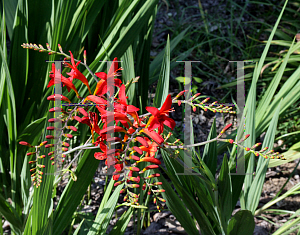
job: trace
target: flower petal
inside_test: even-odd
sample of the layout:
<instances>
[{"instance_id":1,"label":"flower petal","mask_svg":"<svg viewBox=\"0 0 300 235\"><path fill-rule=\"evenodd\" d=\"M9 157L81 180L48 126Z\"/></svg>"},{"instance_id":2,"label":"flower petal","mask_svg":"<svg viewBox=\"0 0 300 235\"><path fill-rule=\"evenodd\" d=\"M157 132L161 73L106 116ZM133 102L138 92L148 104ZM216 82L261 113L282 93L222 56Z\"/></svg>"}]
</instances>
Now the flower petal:
<instances>
[{"instance_id":1,"label":"flower petal","mask_svg":"<svg viewBox=\"0 0 300 235\"><path fill-rule=\"evenodd\" d=\"M160 110L160 113L162 113L171 109L172 103L172 99L170 94L169 94L166 99Z\"/></svg>"},{"instance_id":2,"label":"flower petal","mask_svg":"<svg viewBox=\"0 0 300 235\"><path fill-rule=\"evenodd\" d=\"M153 131L152 132L149 130L145 128L145 129L142 130L142 132L143 132L148 136L159 144L161 144L165 141L164 140L160 135Z\"/></svg>"},{"instance_id":3,"label":"flower petal","mask_svg":"<svg viewBox=\"0 0 300 235\"><path fill-rule=\"evenodd\" d=\"M90 95L86 97L85 100L89 100L97 104L98 104L102 105L107 103L107 101L100 97L94 95Z\"/></svg>"},{"instance_id":4,"label":"flower petal","mask_svg":"<svg viewBox=\"0 0 300 235\"><path fill-rule=\"evenodd\" d=\"M146 110L152 114L152 115L157 116L159 114L159 110L157 108L153 107L146 107Z\"/></svg>"}]
</instances>

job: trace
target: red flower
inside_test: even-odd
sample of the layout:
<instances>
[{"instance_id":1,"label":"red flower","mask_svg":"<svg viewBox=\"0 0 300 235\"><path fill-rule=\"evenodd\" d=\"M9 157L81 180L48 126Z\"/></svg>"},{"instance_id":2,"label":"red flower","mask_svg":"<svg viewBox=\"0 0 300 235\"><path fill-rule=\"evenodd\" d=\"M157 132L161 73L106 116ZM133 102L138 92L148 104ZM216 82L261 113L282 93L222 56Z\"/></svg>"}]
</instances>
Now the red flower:
<instances>
[{"instance_id":1,"label":"red flower","mask_svg":"<svg viewBox=\"0 0 300 235\"><path fill-rule=\"evenodd\" d=\"M113 94L114 87L110 86L107 85L107 80L119 75L117 72L117 71L122 69L120 68L118 68L117 57L113 59L113 61L111 66L107 74L103 72L99 72L94 74L101 79L97 84L94 94L100 96L104 94L108 91L110 92L110 98ZM123 82L119 79L114 79L114 86L120 87L120 86L122 83ZM115 70L114 68L115 66Z\"/></svg>"},{"instance_id":2,"label":"red flower","mask_svg":"<svg viewBox=\"0 0 300 235\"><path fill-rule=\"evenodd\" d=\"M88 117L84 117L81 119L81 123L87 124L90 127L92 136L92 141L94 144L94 132L95 132L100 135L100 129L98 125L98 115L94 112L89 112L89 116Z\"/></svg>"},{"instance_id":3,"label":"red flower","mask_svg":"<svg viewBox=\"0 0 300 235\"><path fill-rule=\"evenodd\" d=\"M77 67L80 63L80 61L79 61L75 64L74 58L72 53L70 52L72 51L69 51L71 56L71 64L67 63L66 63L68 67L70 67L72 69L70 73L66 73L70 76L71 82L74 79L78 79L82 82L88 87L90 95L91 93L91 92L88 82L86 78L77 68Z\"/></svg>"},{"instance_id":4,"label":"red flower","mask_svg":"<svg viewBox=\"0 0 300 235\"><path fill-rule=\"evenodd\" d=\"M119 154L120 150L118 149L108 149L108 147L102 142L100 142L100 150L101 148L102 152L96 152L94 155L95 158L99 160L103 160L109 158L109 161L105 164L109 167L115 163L110 161L113 159L115 159L116 160L113 161L118 161L115 158L115 156L121 155Z\"/></svg>"},{"instance_id":5,"label":"red flower","mask_svg":"<svg viewBox=\"0 0 300 235\"><path fill-rule=\"evenodd\" d=\"M116 111L120 113L127 114L128 114L134 118L136 122L139 122L139 118L137 112L139 109L132 105L128 105L127 102L127 98L125 92L125 86L123 83L119 91L119 96L118 103L115 103L114 106ZM121 123L127 128L129 128L127 122L120 120Z\"/></svg>"},{"instance_id":6,"label":"red flower","mask_svg":"<svg viewBox=\"0 0 300 235\"><path fill-rule=\"evenodd\" d=\"M147 126L150 131L155 129L158 128L158 133L160 134L163 132L164 128L164 124L169 127L173 130L176 124L174 120L173 119L168 117L168 113L171 111L172 99L170 94L169 94L166 99L160 110L154 107L146 107L146 110L152 114L154 116L151 116L147 124Z\"/></svg>"},{"instance_id":7,"label":"red flower","mask_svg":"<svg viewBox=\"0 0 300 235\"><path fill-rule=\"evenodd\" d=\"M130 121L126 115L127 114L118 113L120 112L111 112L103 109L98 106L97 107L97 108L101 114L101 116L102 120L106 123L107 122L107 118L109 117L111 117L111 118L109 118L109 122L108 123L110 122L114 120L115 120L117 124L119 122L117 121L122 121L126 122L131 126L132 126L132 122ZM112 119L112 115L113 116L113 120Z\"/></svg>"},{"instance_id":8,"label":"red flower","mask_svg":"<svg viewBox=\"0 0 300 235\"><path fill-rule=\"evenodd\" d=\"M158 147L157 143L153 142L151 142L146 136L145 138L148 144L148 147L144 146L140 146L139 148L143 151L146 152L145 158L151 156L149 157L154 157L157 151L157 145Z\"/></svg>"},{"instance_id":9,"label":"red flower","mask_svg":"<svg viewBox=\"0 0 300 235\"><path fill-rule=\"evenodd\" d=\"M114 168L116 169L116 172L118 172L123 170L123 164L115 164ZM113 180L118 180L120 176L121 175L113 175Z\"/></svg>"},{"instance_id":10,"label":"red flower","mask_svg":"<svg viewBox=\"0 0 300 235\"><path fill-rule=\"evenodd\" d=\"M70 92L70 89L74 90L78 98L79 96L78 92L71 80L63 76L62 75L59 70L56 70L54 62L52 65L52 69L49 76L51 79L48 84L47 87L48 88L54 85L54 84L58 84L61 80L62 85L67 87L68 92Z\"/></svg>"}]
</instances>

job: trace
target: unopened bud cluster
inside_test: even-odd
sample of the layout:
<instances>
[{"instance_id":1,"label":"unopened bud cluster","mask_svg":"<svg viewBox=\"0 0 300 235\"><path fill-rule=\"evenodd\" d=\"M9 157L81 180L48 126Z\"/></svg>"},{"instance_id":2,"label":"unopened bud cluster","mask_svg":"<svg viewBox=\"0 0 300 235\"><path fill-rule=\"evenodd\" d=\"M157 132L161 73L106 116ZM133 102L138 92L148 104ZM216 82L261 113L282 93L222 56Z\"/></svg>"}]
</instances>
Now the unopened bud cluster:
<instances>
[{"instance_id":1,"label":"unopened bud cluster","mask_svg":"<svg viewBox=\"0 0 300 235\"><path fill-rule=\"evenodd\" d=\"M179 100L178 98L180 98L188 90L183 90L185 91L181 91L173 100L173 103L177 103L180 106L182 103L186 103L192 107L193 112L196 112L197 108L197 107L203 109L201 110L207 111L209 110L215 113L217 112L222 113L227 113L236 114L236 112L234 111L232 111L232 107L230 107L222 105L217 104L217 101L214 102L210 104L207 104L207 102L211 99L209 98L205 98L204 100L200 101L199 102L200 97L198 96L202 93L198 93L193 96L188 100L187 101L183 100Z\"/></svg>"}]
</instances>

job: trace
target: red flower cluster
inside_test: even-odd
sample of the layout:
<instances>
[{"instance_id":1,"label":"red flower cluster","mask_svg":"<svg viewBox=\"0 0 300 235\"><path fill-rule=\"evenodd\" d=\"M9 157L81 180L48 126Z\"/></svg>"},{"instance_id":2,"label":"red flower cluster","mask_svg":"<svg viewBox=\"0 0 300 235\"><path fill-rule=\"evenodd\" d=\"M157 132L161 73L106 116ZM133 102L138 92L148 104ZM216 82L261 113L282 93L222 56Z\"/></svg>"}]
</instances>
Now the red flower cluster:
<instances>
[{"instance_id":1,"label":"red flower cluster","mask_svg":"<svg viewBox=\"0 0 300 235\"><path fill-rule=\"evenodd\" d=\"M56 131L61 132L60 136L55 139L54 135L50 134L46 136L47 140L56 139L55 143L46 145L47 141L40 145L53 150L49 152L50 159L54 165L58 155L57 149L67 152L69 145L63 137L72 138L72 134L62 132L66 130L77 131L76 127L67 125L68 121L75 120L80 123L88 125L91 132L92 142L95 146L99 146L99 151L94 154L95 159L104 160L107 167L114 166L113 180L117 181L114 186L125 183L121 193L127 193L124 198L130 203L138 205L138 196L129 190L132 188L137 188L141 187L141 190L147 190L149 194L153 192L155 200L165 201L157 195L165 190L154 188L162 182L150 183L151 179L160 175L158 174L153 174L146 177L141 177L142 174L149 170L158 168L162 162L155 157L158 149L165 141L162 135L165 125L169 127L173 130L175 126L175 121L168 116L171 110L172 100L169 94L160 110L154 107L145 107L152 114L147 122L147 117L140 118L138 114L139 108L128 104L126 93L126 85L119 79L114 77L119 76L117 72L123 68L118 68L116 57L108 73L100 72L95 74L100 80L97 84L94 93L91 92L87 79L77 68L80 62L75 63L73 55L70 51L71 63L64 63L70 68L69 77L65 77L56 69L53 63L48 88L61 81L62 85L66 87L69 92L73 90L78 98L82 99L82 103L77 106L74 110L60 108L56 107L49 110L50 112L61 111L59 117L48 119L49 123L61 122L63 129L57 130L55 126L50 126L46 129L51 132ZM26 154L37 156L35 161L29 161L36 166L31 170L36 172L32 174L34 184L38 187L41 182L41 170L44 166L38 164L38 159L45 156L38 156L38 151ZM73 79L78 79L88 87L90 94L83 99L79 94L73 83ZM62 95L51 95L47 99L53 101L56 99L70 103L72 102L66 97ZM81 106L92 104L98 111L89 111ZM114 86L118 89L118 97L113 96ZM24 141L19 143L30 147L34 147ZM162 207L157 202L159 210ZM113 148L113 145L121 147ZM109 104L112 104L110 109Z\"/></svg>"}]
</instances>

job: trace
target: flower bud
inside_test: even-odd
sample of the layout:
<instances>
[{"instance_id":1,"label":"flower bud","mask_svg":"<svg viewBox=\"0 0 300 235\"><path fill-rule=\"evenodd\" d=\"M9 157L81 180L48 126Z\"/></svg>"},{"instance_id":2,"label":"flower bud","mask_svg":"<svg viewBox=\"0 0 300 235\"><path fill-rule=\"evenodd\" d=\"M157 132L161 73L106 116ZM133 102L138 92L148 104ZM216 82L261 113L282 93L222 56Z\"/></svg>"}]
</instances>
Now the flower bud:
<instances>
[{"instance_id":1,"label":"flower bud","mask_svg":"<svg viewBox=\"0 0 300 235\"><path fill-rule=\"evenodd\" d=\"M58 48L61 53L63 53L63 52L62 48L60 44L58 44Z\"/></svg>"},{"instance_id":2,"label":"flower bud","mask_svg":"<svg viewBox=\"0 0 300 235\"><path fill-rule=\"evenodd\" d=\"M205 99L199 104L203 104L207 102L210 98L209 97ZM207 111L206 109L205 111Z\"/></svg>"},{"instance_id":3,"label":"flower bud","mask_svg":"<svg viewBox=\"0 0 300 235\"><path fill-rule=\"evenodd\" d=\"M142 154L143 154L143 152L139 147L135 146L133 148L137 153Z\"/></svg>"},{"instance_id":4,"label":"flower bud","mask_svg":"<svg viewBox=\"0 0 300 235\"><path fill-rule=\"evenodd\" d=\"M135 171L136 172L141 170L137 167L129 167L128 169L132 171Z\"/></svg>"},{"instance_id":5,"label":"flower bud","mask_svg":"<svg viewBox=\"0 0 300 235\"><path fill-rule=\"evenodd\" d=\"M159 177L161 175L158 173L154 173L156 174L152 174L145 178L146 179L154 178L155 177Z\"/></svg>"},{"instance_id":6,"label":"flower bud","mask_svg":"<svg viewBox=\"0 0 300 235\"><path fill-rule=\"evenodd\" d=\"M166 200L162 198L158 197L159 200L163 202L166 202Z\"/></svg>"},{"instance_id":7,"label":"flower bud","mask_svg":"<svg viewBox=\"0 0 300 235\"><path fill-rule=\"evenodd\" d=\"M115 187L123 183L125 181L119 181L115 183L114 184Z\"/></svg>"},{"instance_id":8,"label":"flower bud","mask_svg":"<svg viewBox=\"0 0 300 235\"><path fill-rule=\"evenodd\" d=\"M69 147L70 146L69 143L65 142L62 142L62 145L66 147Z\"/></svg>"},{"instance_id":9,"label":"flower bud","mask_svg":"<svg viewBox=\"0 0 300 235\"><path fill-rule=\"evenodd\" d=\"M141 187L137 184L128 184L127 186L131 188L138 188Z\"/></svg>"},{"instance_id":10,"label":"flower bud","mask_svg":"<svg viewBox=\"0 0 300 235\"><path fill-rule=\"evenodd\" d=\"M165 192L165 190L163 189L159 189L157 190L153 190L153 192L159 192L157 193Z\"/></svg>"},{"instance_id":11,"label":"flower bud","mask_svg":"<svg viewBox=\"0 0 300 235\"><path fill-rule=\"evenodd\" d=\"M132 159L133 160L138 161L141 159L139 157L134 155L130 155L127 160Z\"/></svg>"},{"instance_id":12,"label":"flower bud","mask_svg":"<svg viewBox=\"0 0 300 235\"><path fill-rule=\"evenodd\" d=\"M61 122L63 121L57 118L52 118L47 121L50 123L57 122ZM54 129L54 128L53 127L53 129Z\"/></svg>"},{"instance_id":13,"label":"flower bud","mask_svg":"<svg viewBox=\"0 0 300 235\"><path fill-rule=\"evenodd\" d=\"M253 149L254 149L261 145L261 143L257 143L250 148Z\"/></svg>"},{"instance_id":14,"label":"flower bud","mask_svg":"<svg viewBox=\"0 0 300 235\"><path fill-rule=\"evenodd\" d=\"M160 160L153 157L145 157L141 159L136 163L143 162L148 162L153 163L159 165L161 164L161 161Z\"/></svg>"},{"instance_id":15,"label":"flower bud","mask_svg":"<svg viewBox=\"0 0 300 235\"><path fill-rule=\"evenodd\" d=\"M28 156L36 154L36 152L30 152L26 154Z\"/></svg>"},{"instance_id":16,"label":"flower bud","mask_svg":"<svg viewBox=\"0 0 300 235\"><path fill-rule=\"evenodd\" d=\"M59 107L55 107L53 108L52 108L48 111L50 112L61 111L61 112L65 111L61 108Z\"/></svg>"},{"instance_id":17,"label":"flower bud","mask_svg":"<svg viewBox=\"0 0 300 235\"><path fill-rule=\"evenodd\" d=\"M178 103L178 106L181 106L181 101L179 99L177 103Z\"/></svg>"},{"instance_id":18,"label":"flower bud","mask_svg":"<svg viewBox=\"0 0 300 235\"><path fill-rule=\"evenodd\" d=\"M83 108L79 107L78 110L82 115L88 117L88 114Z\"/></svg>"},{"instance_id":19,"label":"flower bud","mask_svg":"<svg viewBox=\"0 0 300 235\"><path fill-rule=\"evenodd\" d=\"M49 144L45 145L45 149L46 148L54 147L54 144Z\"/></svg>"},{"instance_id":20,"label":"flower bud","mask_svg":"<svg viewBox=\"0 0 300 235\"><path fill-rule=\"evenodd\" d=\"M77 130L77 128L73 126L66 126L67 129L70 129L74 131L75 133Z\"/></svg>"},{"instance_id":21,"label":"flower bud","mask_svg":"<svg viewBox=\"0 0 300 235\"><path fill-rule=\"evenodd\" d=\"M74 136L70 134L64 134L62 135L68 138L72 138Z\"/></svg>"},{"instance_id":22,"label":"flower bud","mask_svg":"<svg viewBox=\"0 0 300 235\"><path fill-rule=\"evenodd\" d=\"M73 119L74 119L80 123L82 120L80 117L76 116L74 116Z\"/></svg>"},{"instance_id":23,"label":"flower bud","mask_svg":"<svg viewBox=\"0 0 300 235\"><path fill-rule=\"evenodd\" d=\"M222 130L219 135L219 138L223 133L224 135L225 131L229 129L232 125L233 124L229 124L225 126Z\"/></svg>"},{"instance_id":24,"label":"flower bud","mask_svg":"<svg viewBox=\"0 0 300 235\"><path fill-rule=\"evenodd\" d=\"M46 139L54 139L54 136L50 135L48 135L47 134Z\"/></svg>"},{"instance_id":25,"label":"flower bud","mask_svg":"<svg viewBox=\"0 0 300 235\"><path fill-rule=\"evenodd\" d=\"M143 173L147 170L151 169L155 169L159 167L158 165L150 165L146 167L141 171L140 170L139 174Z\"/></svg>"},{"instance_id":26,"label":"flower bud","mask_svg":"<svg viewBox=\"0 0 300 235\"><path fill-rule=\"evenodd\" d=\"M265 151L268 150L268 147L266 147L264 148L259 151L260 153Z\"/></svg>"},{"instance_id":27,"label":"flower bud","mask_svg":"<svg viewBox=\"0 0 300 235\"><path fill-rule=\"evenodd\" d=\"M147 148L149 147L149 146L146 140L142 137L138 137L140 136L136 137L136 140L140 143Z\"/></svg>"},{"instance_id":28,"label":"flower bud","mask_svg":"<svg viewBox=\"0 0 300 235\"><path fill-rule=\"evenodd\" d=\"M130 180L135 182L138 183L140 182L140 177L139 176L137 177L131 177L129 178Z\"/></svg>"},{"instance_id":29,"label":"flower bud","mask_svg":"<svg viewBox=\"0 0 300 235\"><path fill-rule=\"evenodd\" d=\"M83 59L84 57L84 64L86 64L87 57L86 52L86 50L84 50Z\"/></svg>"},{"instance_id":30,"label":"flower bud","mask_svg":"<svg viewBox=\"0 0 300 235\"><path fill-rule=\"evenodd\" d=\"M57 100L66 101L70 103L72 102L66 97L62 95L56 94L53 95L49 96L48 95L47 100L52 101Z\"/></svg>"},{"instance_id":31,"label":"flower bud","mask_svg":"<svg viewBox=\"0 0 300 235\"><path fill-rule=\"evenodd\" d=\"M199 96L201 93L196 93L192 98L192 100Z\"/></svg>"},{"instance_id":32,"label":"flower bud","mask_svg":"<svg viewBox=\"0 0 300 235\"><path fill-rule=\"evenodd\" d=\"M18 142L20 143L18 144L23 145L30 147L34 147L32 145L27 142L23 141Z\"/></svg>"},{"instance_id":33,"label":"flower bud","mask_svg":"<svg viewBox=\"0 0 300 235\"><path fill-rule=\"evenodd\" d=\"M246 140L247 139L249 139L247 138L251 135L250 134L246 134L248 135L245 135L245 137L241 139L238 143L240 143Z\"/></svg>"},{"instance_id":34,"label":"flower bud","mask_svg":"<svg viewBox=\"0 0 300 235\"><path fill-rule=\"evenodd\" d=\"M183 95L185 91L185 90L182 91L177 94L179 95L176 95L175 99L176 99Z\"/></svg>"}]
</instances>

